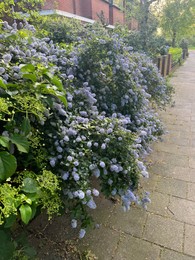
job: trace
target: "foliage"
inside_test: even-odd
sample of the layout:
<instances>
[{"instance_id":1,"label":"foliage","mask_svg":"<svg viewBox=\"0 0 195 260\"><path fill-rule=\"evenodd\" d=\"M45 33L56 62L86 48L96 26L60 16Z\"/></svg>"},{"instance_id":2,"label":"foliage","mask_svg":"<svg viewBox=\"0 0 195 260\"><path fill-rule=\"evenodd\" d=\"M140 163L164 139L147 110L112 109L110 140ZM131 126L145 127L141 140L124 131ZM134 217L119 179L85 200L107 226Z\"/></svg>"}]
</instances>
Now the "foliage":
<instances>
[{"instance_id":1,"label":"foliage","mask_svg":"<svg viewBox=\"0 0 195 260\"><path fill-rule=\"evenodd\" d=\"M151 7L155 3L160 1L156 0L147 0L143 1L135 0L137 1L128 0L127 3L126 11L128 19L130 20L135 17L138 22L139 26L139 31L140 32L136 33L139 38L139 43L145 52L149 52L152 37L153 39L156 32L158 24L158 20L156 16Z\"/></svg>"},{"instance_id":2,"label":"foliage","mask_svg":"<svg viewBox=\"0 0 195 260\"><path fill-rule=\"evenodd\" d=\"M9 230L7 229L1 230L0 228L0 239L1 243L0 245L1 259L7 259L5 260L14 259L21 259L25 260L30 259L34 259L36 255L36 253L33 247L30 246L27 241L25 234L23 233L15 238L15 240L13 240L11 234Z\"/></svg>"},{"instance_id":3,"label":"foliage","mask_svg":"<svg viewBox=\"0 0 195 260\"><path fill-rule=\"evenodd\" d=\"M143 39L141 31L128 31L130 30L126 27L119 25L115 27L116 28L112 31L120 36L127 45L133 47L133 50L136 51L145 53L152 58L156 58L159 54L165 55L162 53L162 49L166 49L168 45L168 43L164 37L160 36L158 36L154 33L150 35L151 36L147 38L147 50L144 46L143 43Z\"/></svg>"},{"instance_id":4,"label":"foliage","mask_svg":"<svg viewBox=\"0 0 195 260\"><path fill-rule=\"evenodd\" d=\"M90 224L91 218L88 214L88 209L96 209L95 198L101 193L94 187L94 178L100 185L101 191L106 197L117 196L121 198L124 210L128 210L133 202L145 207L149 201L148 194L138 189L140 176L148 177L148 173L141 157L149 153L149 143L157 138L163 131L161 123L152 105L163 107L170 102L171 89L160 75L156 67L146 55L133 52L131 47L115 32L109 33L99 25L90 26L85 32L85 37L78 39L76 43L68 45L66 39L64 44L60 46L53 43L48 37L38 38L34 36L34 28L27 23L18 25L23 29L18 29L15 23L12 28L5 22L1 37L0 85L1 89L1 138L2 152L14 157L18 167L9 172L10 166L4 158L5 171L1 183L1 188L9 191L12 200L18 202L12 204L11 209L6 203L6 214L3 213L3 222L7 219L11 212L27 224L34 215L34 207L46 208L49 215L58 212L62 202L64 207L70 209L72 217L72 228L77 227L77 221L81 221L80 239L84 236L86 227Z\"/></svg>"},{"instance_id":5,"label":"foliage","mask_svg":"<svg viewBox=\"0 0 195 260\"><path fill-rule=\"evenodd\" d=\"M194 27L195 7L195 1L193 0L189 0L185 1L181 0L168 0L170 1L166 1L166 3L163 8L162 13L161 22L161 26L163 30L164 34L172 40L172 47L176 47L176 44L184 37L190 35L194 31Z\"/></svg>"},{"instance_id":6,"label":"foliage","mask_svg":"<svg viewBox=\"0 0 195 260\"><path fill-rule=\"evenodd\" d=\"M8 21L15 19L21 19L23 18L21 12L22 12L31 16L35 18L38 14L36 11L40 9L44 2L44 0L29 0L25 1L11 0L5 0L0 2L0 20L3 19L10 20Z\"/></svg>"},{"instance_id":7,"label":"foliage","mask_svg":"<svg viewBox=\"0 0 195 260\"><path fill-rule=\"evenodd\" d=\"M72 43L73 44L77 43L80 39L82 37L84 37L86 29L84 28L88 26L89 25L82 25L80 21L74 19L70 19L63 17L56 16L52 15L53 16L46 16L41 18L41 23L36 24L34 20L33 24L36 26L37 24L38 29L38 33L41 32L46 34L50 39L54 41L54 43L63 43L68 44Z\"/></svg>"},{"instance_id":8,"label":"foliage","mask_svg":"<svg viewBox=\"0 0 195 260\"><path fill-rule=\"evenodd\" d=\"M176 63L180 61L182 57L182 49L180 48L175 48L171 47L169 50L169 54L173 55L172 56L172 59L173 63Z\"/></svg>"}]
</instances>

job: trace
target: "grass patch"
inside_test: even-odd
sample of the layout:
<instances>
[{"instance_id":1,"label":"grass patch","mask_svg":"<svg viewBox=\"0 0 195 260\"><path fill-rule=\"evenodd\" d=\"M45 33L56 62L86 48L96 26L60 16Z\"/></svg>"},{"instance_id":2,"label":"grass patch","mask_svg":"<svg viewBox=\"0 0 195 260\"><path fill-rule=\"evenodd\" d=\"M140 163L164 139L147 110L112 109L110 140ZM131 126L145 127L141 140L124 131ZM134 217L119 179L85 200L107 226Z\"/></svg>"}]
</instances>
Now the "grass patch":
<instances>
[{"instance_id":1,"label":"grass patch","mask_svg":"<svg viewBox=\"0 0 195 260\"><path fill-rule=\"evenodd\" d=\"M189 46L189 50L195 50L195 46Z\"/></svg>"}]
</instances>

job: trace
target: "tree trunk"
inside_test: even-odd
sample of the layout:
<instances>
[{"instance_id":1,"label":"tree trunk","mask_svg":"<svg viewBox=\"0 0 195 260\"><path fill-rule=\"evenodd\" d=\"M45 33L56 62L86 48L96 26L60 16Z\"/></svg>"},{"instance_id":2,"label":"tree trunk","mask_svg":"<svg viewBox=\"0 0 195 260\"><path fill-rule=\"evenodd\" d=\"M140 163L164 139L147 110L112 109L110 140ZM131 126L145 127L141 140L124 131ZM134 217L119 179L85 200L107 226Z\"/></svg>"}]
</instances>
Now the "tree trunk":
<instances>
[{"instance_id":1,"label":"tree trunk","mask_svg":"<svg viewBox=\"0 0 195 260\"><path fill-rule=\"evenodd\" d=\"M176 32L173 32L172 43L172 47L175 47L176 43Z\"/></svg>"}]
</instances>

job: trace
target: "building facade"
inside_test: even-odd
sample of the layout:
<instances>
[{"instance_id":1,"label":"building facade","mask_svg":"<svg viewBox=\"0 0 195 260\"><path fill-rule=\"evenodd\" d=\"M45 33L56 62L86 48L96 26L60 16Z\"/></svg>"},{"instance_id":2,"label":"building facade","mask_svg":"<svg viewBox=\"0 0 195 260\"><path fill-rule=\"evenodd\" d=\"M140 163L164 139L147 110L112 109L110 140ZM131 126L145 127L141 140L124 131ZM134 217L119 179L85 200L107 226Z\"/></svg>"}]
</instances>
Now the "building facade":
<instances>
[{"instance_id":1,"label":"building facade","mask_svg":"<svg viewBox=\"0 0 195 260\"><path fill-rule=\"evenodd\" d=\"M46 0L45 4L42 11L43 14L49 14L56 13L67 17L79 19L79 20L92 23L98 20L103 20L108 25L113 26L117 23L126 24L125 15L125 4L126 0Z\"/></svg>"}]
</instances>

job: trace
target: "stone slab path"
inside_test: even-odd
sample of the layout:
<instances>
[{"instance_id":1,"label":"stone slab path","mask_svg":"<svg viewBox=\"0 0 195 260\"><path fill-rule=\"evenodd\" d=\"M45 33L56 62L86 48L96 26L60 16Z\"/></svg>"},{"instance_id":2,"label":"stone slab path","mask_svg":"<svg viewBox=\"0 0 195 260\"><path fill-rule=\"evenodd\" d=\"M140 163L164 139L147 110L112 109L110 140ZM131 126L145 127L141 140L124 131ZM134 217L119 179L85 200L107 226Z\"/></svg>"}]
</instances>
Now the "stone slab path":
<instances>
[{"instance_id":1,"label":"stone slab path","mask_svg":"<svg viewBox=\"0 0 195 260\"><path fill-rule=\"evenodd\" d=\"M94 217L97 222L101 224L101 228L91 231L82 241L79 246L83 249L89 249L96 255L99 260L186 260L190 260L195 259L195 51L191 51L188 60L174 74L170 81L175 86L175 106L160 114L166 126L168 131L161 142L154 144L152 153L148 160L151 164L149 171L151 177L143 182L144 189L151 192L151 198L152 202L148 207L147 211L140 209L132 208L129 213L123 213L121 206L117 204L113 206L112 202L104 200L100 198L100 209Z\"/></svg>"}]
</instances>

